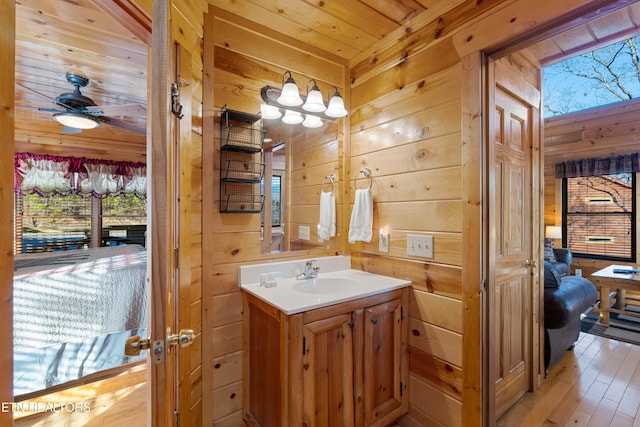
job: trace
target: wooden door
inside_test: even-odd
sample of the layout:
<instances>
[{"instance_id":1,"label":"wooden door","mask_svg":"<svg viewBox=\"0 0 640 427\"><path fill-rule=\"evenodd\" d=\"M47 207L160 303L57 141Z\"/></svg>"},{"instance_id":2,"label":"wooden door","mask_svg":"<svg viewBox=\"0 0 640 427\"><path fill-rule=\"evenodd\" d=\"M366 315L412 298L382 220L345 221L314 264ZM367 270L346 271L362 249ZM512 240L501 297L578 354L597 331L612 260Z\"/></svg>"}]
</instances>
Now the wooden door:
<instances>
[{"instance_id":1,"label":"wooden door","mask_svg":"<svg viewBox=\"0 0 640 427\"><path fill-rule=\"evenodd\" d=\"M403 334L402 303L399 298L391 301L371 307L365 309L363 319L363 358L355 363L362 365L364 384L363 392L364 410L364 426L376 425L387 426L392 418L396 418L407 409L408 401L405 391L408 371L405 361L408 359L401 354L405 351ZM356 343L356 349L360 348Z\"/></svg>"},{"instance_id":2,"label":"wooden door","mask_svg":"<svg viewBox=\"0 0 640 427\"><path fill-rule=\"evenodd\" d=\"M191 325L190 304L191 268L190 252L191 212L191 169L189 156L191 139L191 98L190 94L191 54L174 40L176 36L171 29L170 1L153 2L153 21L149 100L150 140L148 155L151 166L150 189L151 211L149 223L151 232L151 249L150 288L152 317L149 358L149 389L151 409L150 425L154 427L197 424L200 420L197 413L191 410L189 367L192 351L197 351L197 346L185 345L196 337L187 330L197 325ZM180 109L181 116L172 112L172 107ZM180 92L179 97L174 100L175 88Z\"/></svg>"},{"instance_id":3,"label":"wooden door","mask_svg":"<svg viewBox=\"0 0 640 427\"><path fill-rule=\"evenodd\" d=\"M533 257L532 242L532 149L531 110L526 103L504 89L498 80L495 89L495 107L493 140L495 177L493 192L495 199L491 213L495 230L495 244L494 248L495 262L495 281L489 294L494 297L492 306L495 338L492 358L495 386L495 410L498 417L531 388L533 351L532 339L533 333L532 278L529 266Z\"/></svg>"},{"instance_id":4,"label":"wooden door","mask_svg":"<svg viewBox=\"0 0 640 427\"><path fill-rule=\"evenodd\" d=\"M303 425L307 427L354 427L353 349L352 326L352 315L348 313L309 323L304 325L303 390Z\"/></svg>"}]
</instances>

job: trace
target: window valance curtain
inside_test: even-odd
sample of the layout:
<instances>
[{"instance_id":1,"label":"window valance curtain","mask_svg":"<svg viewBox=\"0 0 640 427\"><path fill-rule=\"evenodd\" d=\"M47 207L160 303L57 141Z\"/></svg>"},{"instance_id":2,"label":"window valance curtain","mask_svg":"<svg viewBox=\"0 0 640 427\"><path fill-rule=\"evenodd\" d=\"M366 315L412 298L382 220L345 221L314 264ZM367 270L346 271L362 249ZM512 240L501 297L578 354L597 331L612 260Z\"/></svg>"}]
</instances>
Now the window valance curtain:
<instances>
[{"instance_id":1,"label":"window valance curtain","mask_svg":"<svg viewBox=\"0 0 640 427\"><path fill-rule=\"evenodd\" d=\"M570 178L582 176L595 176L610 175L619 173L640 172L640 162L639 153L628 154L604 158L593 158L560 162L555 164L555 178Z\"/></svg>"},{"instance_id":2,"label":"window valance curtain","mask_svg":"<svg viewBox=\"0 0 640 427\"><path fill-rule=\"evenodd\" d=\"M16 153L14 157L14 189L19 194L37 193L43 195L59 194L64 195L76 194L101 198L109 194L133 194L142 198L146 197L146 164L142 163L107 161L103 160L22 153Z\"/></svg>"}]
</instances>

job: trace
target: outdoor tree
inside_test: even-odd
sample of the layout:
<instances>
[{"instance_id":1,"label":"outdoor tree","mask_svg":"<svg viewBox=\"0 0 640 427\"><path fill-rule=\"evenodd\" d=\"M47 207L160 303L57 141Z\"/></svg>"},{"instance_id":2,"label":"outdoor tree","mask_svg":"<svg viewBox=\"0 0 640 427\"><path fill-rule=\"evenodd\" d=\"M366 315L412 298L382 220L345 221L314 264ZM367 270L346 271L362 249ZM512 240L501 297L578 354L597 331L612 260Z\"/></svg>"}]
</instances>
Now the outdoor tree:
<instances>
[{"instance_id":1,"label":"outdoor tree","mask_svg":"<svg viewBox=\"0 0 640 427\"><path fill-rule=\"evenodd\" d=\"M544 68L544 113L546 117L562 114L620 101L632 99L640 96L640 37L635 37L589 52L582 54Z\"/></svg>"}]
</instances>

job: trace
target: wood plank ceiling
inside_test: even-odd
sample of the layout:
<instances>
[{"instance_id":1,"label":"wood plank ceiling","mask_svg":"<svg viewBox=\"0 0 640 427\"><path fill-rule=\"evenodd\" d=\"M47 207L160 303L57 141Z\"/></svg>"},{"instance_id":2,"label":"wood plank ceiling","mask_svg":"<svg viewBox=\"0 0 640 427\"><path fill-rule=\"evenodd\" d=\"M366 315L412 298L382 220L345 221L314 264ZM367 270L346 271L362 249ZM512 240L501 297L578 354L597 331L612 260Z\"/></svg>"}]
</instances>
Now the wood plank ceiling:
<instances>
[{"instance_id":1,"label":"wood plank ceiling","mask_svg":"<svg viewBox=\"0 0 640 427\"><path fill-rule=\"evenodd\" d=\"M91 98L95 104L107 106L135 103L146 105L147 93L147 48L145 44L126 30L89 0L64 1L60 0L21 0L16 2L16 151L42 152L51 154L84 155L101 158L112 157L116 160L144 160L145 146L145 136L104 124L99 127L77 134L61 135L62 125L53 120L51 112L42 112L37 108L60 108L52 103L58 94L73 92L74 88L64 77L70 71L90 78L89 84L80 90L84 96ZM146 117L127 116L122 119L130 123L146 125ZM110 117L121 118L115 114ZM141 154L131 157L136 152Z\"/></svg>"},{"instance_id":2,"label":"wood plank ceiling","mask_svg":"<svg viewBox=\"0 0 640 427\"><path fill-rule=\"evenodd\" d=\"M80 91L99 105L138 103L146 104L148 71L147 66L147 45L101 10L110 3L105 0L17 0L16 6L16 150L23 151L83 155L103 158L144 160L145 137L106 124L79 134L61 135L62 126L52 119L52 113L38 111L38 107L53 108L52 101L59 94L74 90L64 77L67 72L79 73L90 78L89 85ZM348 61L356 57L372 45L402 27L405 32L419 20L420 14L443 0L243 0L208 0L214 5ZM589 22L580 22L549 39L540 42L530 49L544 64L591 49L599 44L623 39L637 33L640 22L640 2L617 2L625 6L605 16L591 15ZM146 118L125 116L124 120L144 125Z\"/></svg>"}]
</instances>

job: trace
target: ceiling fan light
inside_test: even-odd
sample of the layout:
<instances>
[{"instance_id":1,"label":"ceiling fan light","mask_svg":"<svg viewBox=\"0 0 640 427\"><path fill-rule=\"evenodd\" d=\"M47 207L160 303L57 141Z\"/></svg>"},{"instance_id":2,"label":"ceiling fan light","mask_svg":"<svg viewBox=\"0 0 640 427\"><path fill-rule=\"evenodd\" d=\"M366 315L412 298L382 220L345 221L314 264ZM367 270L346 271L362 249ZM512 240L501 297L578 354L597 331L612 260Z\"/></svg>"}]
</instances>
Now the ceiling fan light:
<instances>
[{"instance_id":1,"label":"ceiling fan light","mask_svg":"<svg viewBox=\"0 0 640 427\"><path fill-rule=\"evenodd\" d=\"M64 112L62 113L54 114L54 119L63 125L71 128L82 129L91 129L95 128L99 126L99 122L92 117L81 113L73 112Z\"/></svg>"},{"instance_id":2,"label":"ceiling fan light","mask_svg":"<svg viewBox=\"0 0 640 427\"><path fill-rule=\"evenodd\" d=\"M307 90L309 83L313 82L313 86L311 90L312 91L308 91L305 103L302 107L305 111L314 112L322 112L326 110L326 107L323 100L322 94L317 85L315 80L311 80L307 85Z\"/></svg>"},{"instance_id":3,"label":"ceiling fan light","mask_svg":"<svg viewBox=\"0 0 640 427\"><path fill-rule=\"evenodd\" d=\"M344 106L344 102L338 91L336 91L329 101L329 104L325 112L326 116L337 118L346 116L347 112Z\"/></svg>"},{"instance_id":4,"label":"ceiling fan light","mask_svg":"<svg viewBox=\"0 0 640 427\"><path fill-rule=\"evenodd\" d=\"M285 113L282 119L283 122L287 124L298 124L302 122L303 122L303 117L301 113L294 111L289 110L285 110Z\"/></svg>"},{"instance_id":5,"label":"ceiling fan light","mask_svg":"<svg viewBox=\"0 0 640 427\"><path fill-rule=\"evenodd\" d=\"M285 106L300 106L303 102L299 94L297 86L294 80L291 76L291 73L287 71L283 76L283 81L285 75L289 74L289 76L285 82L282 87L281 93L277 100L278 103Z\"/></svg>"},{"instance_id":6,"label":"ceiling fan light","mask_svg":"<svg viewBox=\"0 0 640 427\"><path fill-rule=\"evenodd\" d=\"M280 109L274 106L265 104L261 104L261 117L264 119L270 120L277 119L281 117L282 117L282 112L281 114Z\"/></svg>"},{"instance_id":7,"label":"ceiling fan light","mask_svg":"<svg viewBox=\"0 0 640 427\"><path fill-rule=\"evenodd\" d=\"M304 121L302 123L303 126L309 128L318 128L322 126L323 124L322 120L318 117L313 115L307 114L306 113Z\"/></svg>"}]
</instances>

